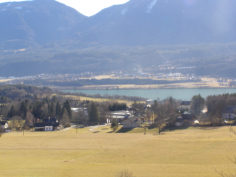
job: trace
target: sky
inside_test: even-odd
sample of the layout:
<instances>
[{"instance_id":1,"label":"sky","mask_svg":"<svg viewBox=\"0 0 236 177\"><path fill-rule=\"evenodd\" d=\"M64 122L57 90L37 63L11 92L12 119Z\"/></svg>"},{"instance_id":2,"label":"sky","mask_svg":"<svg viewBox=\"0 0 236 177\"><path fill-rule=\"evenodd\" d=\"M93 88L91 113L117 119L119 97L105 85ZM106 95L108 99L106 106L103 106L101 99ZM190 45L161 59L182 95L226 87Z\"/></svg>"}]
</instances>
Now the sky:
<instances>
[{"instance_id":1,"label":"sky","mask_svg":"<svg viewBox=\"0 0 236 177\"><path fill-rule=\"evenodd\" d=\"M65 4L68 6L72 7L81 13L87 16L91 16L97 13L103 9L113 5L122 4L127 2L130 0L57 0L57 1ZM7 0L0 0L0 3L5 2L10 2ZM15 1L23 1L21 0L12 0Z\"/></svg>"}]
</instances>

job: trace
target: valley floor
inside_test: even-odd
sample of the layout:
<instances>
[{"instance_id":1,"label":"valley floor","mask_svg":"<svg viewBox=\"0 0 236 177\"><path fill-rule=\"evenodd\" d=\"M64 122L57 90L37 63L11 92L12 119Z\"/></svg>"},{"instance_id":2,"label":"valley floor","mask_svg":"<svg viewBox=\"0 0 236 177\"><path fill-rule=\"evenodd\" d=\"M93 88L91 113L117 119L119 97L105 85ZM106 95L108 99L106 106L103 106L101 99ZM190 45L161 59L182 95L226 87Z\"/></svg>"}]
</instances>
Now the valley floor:
<instances>
[{"instance_id":1,"label":"valley floor","mask_svg":"<svg viewBox=\"0 0 236 177\"><path fill-rule=\"evenodd\" d=\"M4 134L0 139L0 176L8 177L17 176L51 177L53 176L62 177L66 176L95 177L112 177L118 172L125 169L131 172L137 177L198 177L215 177L219 176L214 169L228 173L236 173L236 165L231 162L227 157L233 157L236 153L236 141L231 136L232 134L227 127L213 128L190 128L178 130L166 131L160 135L156 135L157 129L148 130L146 135L143 134L143 129L139 128L125 131L117 130L124 133L115 133L111 132L110 127L95 127L95 131L91 131L90 127L78 129L78 134L73 127L69 131L49 132L26 132L24 137L21 131Z\"/></svg>"}]
</instances>

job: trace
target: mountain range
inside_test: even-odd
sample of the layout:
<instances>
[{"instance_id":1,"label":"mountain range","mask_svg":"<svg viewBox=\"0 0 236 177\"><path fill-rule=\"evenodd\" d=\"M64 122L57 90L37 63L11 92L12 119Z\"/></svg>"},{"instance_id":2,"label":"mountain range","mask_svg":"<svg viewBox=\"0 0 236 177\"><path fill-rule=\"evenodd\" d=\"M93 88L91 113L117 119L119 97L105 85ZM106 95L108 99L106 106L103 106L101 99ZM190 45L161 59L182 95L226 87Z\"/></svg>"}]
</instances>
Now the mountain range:
<instances>
[{"instance_id":1,"label":"mountain range","mask_svg":"<svg viewBox=\"0 0 236 177\"><path fill-rule=\"evenodd\" d=\"M137 0L131 0L125 4L113 6L103 10L97 14L91 17L87 17L81 14L72 8L53 0L35 0L33 1L17 2L0 4L0 29L2 33L0 40L1 45L4 49L18 46L22 48L33 45L43 45L48 44L62 40L68 41L72 41L76 44L95 45L112 45L133 46L190 44L205 43L219 43L234 42L236 39L236 34L235 30L236 24L236 1L232 0Z\"/></svg>"},{"instance_id":2,"label":"mountain range","mask_svg":"<svg viewBox=\"0 0 236 177\"><path fill-rule=\"evenodd\" d=\"M30 66L32 71L27 74L36 74L42 72L46 72L57 73L63 70L64 73L72 71L64 66L70 60L74 68L73 72L80 72L86 70L93 70L106 61L110 64L105 67L98 67L103 71L115 62L121 69L124 63L135 63L135 57L138 61L135 64L146 65L145 59L149 56L151 64L157 65L166 60L176 60L181 58L185 60L202 57L202 58L226 55L236 55L236 51L234 45L229 48L227 44L236 42L236 10L236 0L131 0L125 4L112 6L103 10L97 14L91 17L86 17L74 9L54 0L33 0L35 1L14 2L0 3L0 61L1 75L27 75L24 66ZM214 43L226 44L227 47L219 48L219 44L214 48ZM86 67L80 65L81 60L86 60ZM150 49L148 46L157 46L152 48L152 53L147 53ZM211 47L199 47L200 44L204 46L211 43ZM54 69L50 69L41 68L46 65ZM21 66L22 70L18 68L16 73L16 66ZM195 48L191 45L199 45ZM41 66L35 70L35 66ZM171 46L167 49L164 47Z\"/></svg>"}]
</instances>

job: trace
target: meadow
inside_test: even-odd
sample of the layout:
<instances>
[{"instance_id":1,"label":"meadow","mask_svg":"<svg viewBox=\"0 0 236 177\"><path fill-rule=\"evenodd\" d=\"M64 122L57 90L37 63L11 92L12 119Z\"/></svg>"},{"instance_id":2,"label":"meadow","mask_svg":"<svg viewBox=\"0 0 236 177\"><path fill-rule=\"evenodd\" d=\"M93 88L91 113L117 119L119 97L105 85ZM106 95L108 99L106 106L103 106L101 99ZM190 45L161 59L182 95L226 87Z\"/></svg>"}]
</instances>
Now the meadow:
<instances>
[{"instance_id":1,"label":"meadow","mask_svg":"<svg viewBox=\"0 0 236 177\"><path fill-rule=\"evenodd\" d=\"M113 177L118 172L125 169L133 173L137 177L212 177L220 176L215 171L215 169L228 173L236 173L236 166L228 159L236 155L236 140L232 138L234 136L227 127L190 128L174 130L166 130L160 135L157 134L157 129L152 129L148 130L145 136L142 128L128 129L126 132L119 129L113 133L109 127L105 127L83 128L79 128L77 135L74 127L67 131L47 132L25 132L25 136L20 132L13 132L5 134L0 138L0 176L9 177L17 176L21 177L25 176L40 177L50 177L54 176L61 177L65 176L70 177L78 176L83 177Z\"/></svg>"}]
</instances>

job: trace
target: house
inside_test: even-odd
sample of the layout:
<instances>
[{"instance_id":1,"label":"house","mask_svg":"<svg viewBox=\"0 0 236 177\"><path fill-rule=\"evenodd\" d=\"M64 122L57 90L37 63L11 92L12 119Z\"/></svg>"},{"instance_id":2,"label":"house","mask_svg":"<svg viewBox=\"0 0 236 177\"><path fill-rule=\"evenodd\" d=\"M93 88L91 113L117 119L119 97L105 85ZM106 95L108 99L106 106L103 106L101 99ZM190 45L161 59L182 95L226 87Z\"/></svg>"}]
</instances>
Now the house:
<instances>
[{"instance_id":1,"label":"house","mask_svg":"<svg viewBox=\"0 0 236 177\"><path fill-rule=\"evenodd\" d=\"M152 100L146 100L146 105L150 105L154 103L153 102Z\"/></svg>"},{"instance_id":2,"label":"house","mask_svg":"<svg viewBox=\"0 0 236 177\"><path fill-rule=\"evenodd\" d=\"M175 126L181 126L185 124L190 125L194 125L199 124L199 122L194 115L188 112L185 112L181 115L183 116L178 116L176 119Z\"/></svg>"},{"instance_id":3,"label":"house","mask_svg":"<svg viewBox=\"0 0 236 177\"><path fill-rule=\"evenodd\" d=\"M8 125L9 126L7 121L0 121L0 127L5 130L8 129Z\"/></svg>"},{"instance_id":4,"label":"house","mask_svg":"<svg viewBox=\"0 0 236 177\"><path fill-rule=\"evenodd\" d=\"M131 117L129 118L128 118L123 121L122 122L123 128L133 128L140 127L140 126L142 122L140 118L136 117Z\"/></svg>"},{"instance_id":5,"label":"house","mask_svg":"<svg viewBox=\"0 0 236 177\"><path fill-rule=\"evenodd\" d=\"M83 107L80 107L76 108L71 108L72 112L76 113L83 112L84 116L88 116L88 112L87 108Z\"/></svg>"},{"instance_id":6,"label":"house","mask_svg":"<svg viewBox=\"0 0 236 177\"><path fill-rule=\"evenodd\" d=\"M128 111L124 110L122 111L115 111L111 112L106 115L107 119L107 123L112 123L114 120L118 123L120 123L125 119L129 118L131 115L132 114Z\"/></svg>"},{"instance_id":7,"label":"house","mask_svg":"<svg viewBox=\"0 0 236 177\"><path fill-rule=\"evenodd\" d=\"M46 122L42 122L44 123L36 123L35 126L35 131L50 131L59 130L60 128L60 124L58 123Z\"/></svg>"},{"instance_id":8,"label":"house","mask_svg":"<svg viewBox=\"0 0 236 177\"><path fill-rule=\"evenodd\" d=\"M43 121L45 122L40 123L36 123L34 127L35 127L35 131L50 131L59 130L60 128L60 124L59 124L57 119L55 118L49 118L51 117L47 118Z\"/></svg>"},{"instance_id":9,"label":"house","mask_svg":"<svg viewBox=\"0 0 236 177\"><path fill-rule=\"evenodd\" d=\"M223 119L234 119L236 116L236 106L228 106L224 108L223 111Z\"/></svg>"},{"instance_id":10,"label":"house","mask_svg":"<svg viewBox=\"0 0 236 177\"><path fill-rule=\"evenodd\" d=\"M179 109L190 109L191 105L191 101L182 101L180 107L179 105Z\"/></svg>"}]
</instances>

